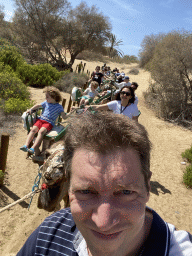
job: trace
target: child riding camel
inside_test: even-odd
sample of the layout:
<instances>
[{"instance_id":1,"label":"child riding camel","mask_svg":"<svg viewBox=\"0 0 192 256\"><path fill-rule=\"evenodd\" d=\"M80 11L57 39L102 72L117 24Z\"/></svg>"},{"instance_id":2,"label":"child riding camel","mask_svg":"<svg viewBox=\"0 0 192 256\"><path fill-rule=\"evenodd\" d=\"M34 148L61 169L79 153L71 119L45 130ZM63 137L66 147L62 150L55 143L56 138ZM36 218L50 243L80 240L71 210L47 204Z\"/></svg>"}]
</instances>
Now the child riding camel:
<instances>
[{"instance_id":1,"label":"child riding camel","mask_svg":"<svg viewBox=\"0 0 192 256\"><path fill-rule=\"evenodd\" d=\"M79 88L79 89L83 95L80 101L80 106L82 105L86 105L90 104L93 100L95 96L99 96L99 94L96 90L99 85L98 82L94 81L92 81L90 85L90 87L89 87L83 92L81 88Z\"/></svg>"},{"instance_id":2,"label":"child riding camel","mask_svg":"<svg viewBox=\"0 0 192 256\"><path fill-rule=\"evenodd\" d=\"M25 112L30 114L35 110L40 109L38 108L43 108L41 116L39 117L28 135L24 147L23 145L20 149L25 152L29 152L31 154L35 154L37 157L40 153L40 152L39 148L43 139L44 135L49 131L51 130L55 123L55 122L59 115L61 115L64 120L67 116L63 108L59 103L62 99L60 92L57 88L52 86L47 86L49 87L45 87L44 92L46 97L46 101L45 101L40 104L35 105L30 109L29 109ZM34 137L36 133L38 133L37 137L32 147L30 149L29 146Z\"/></svg>"}]
</instances>

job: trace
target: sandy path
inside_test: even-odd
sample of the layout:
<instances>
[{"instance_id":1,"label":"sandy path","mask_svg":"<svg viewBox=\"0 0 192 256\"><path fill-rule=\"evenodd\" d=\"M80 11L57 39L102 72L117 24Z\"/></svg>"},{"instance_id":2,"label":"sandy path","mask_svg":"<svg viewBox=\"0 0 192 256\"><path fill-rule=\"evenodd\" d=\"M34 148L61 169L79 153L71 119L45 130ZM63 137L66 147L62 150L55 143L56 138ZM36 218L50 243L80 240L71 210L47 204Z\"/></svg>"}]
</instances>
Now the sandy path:
<instances>
[{"instance_id":1,"label":"sandy path","mask_svg":"<svg viewBox=\"0 0 192 256\"><path fill-rule=\"evenodd\" d=\"M181 165L182 160L181 155L183 151L191 146L192 138L192 132L161 120L155 117L152 111L145 106L142 94L148 87L150 76L148 72L141 70L138 76L130 75L131 82L135 81L139 83L139 87L136 94L139 98L139 108L142 113L138 121L145 126L149 134L153 147L151 160L152 182L152 193L148 205L154 209L167 221L177 226L177 228L186 230L192 232L192 203L192 190L188 190L182 183L182 177L185 166ZM11 256L15 255L33 230L50 214L43 210L37 209L37 195L33 199L29 212L27 209L27 204L17 205L9 210L0 214L1 231L0 232L0 255L6 256ZM8 179L8 184L3 188L4 193L7 198L9 203L12 203L16 197L22 197L30 192L38 171L38 165L29 160L26 160L26 154L18 149L24 142L26 138L26 132L20 123L14 136L10 137L7 165ZM41 89L33 89L32 87L31 92L32 97L38 104L44 100L44 95ZM87 62L86 67L92 72L97 64L101 65L104 63L94 62ZM113 68L116 66L123 69L127 75L130 66L126 65L112 64L108 64ZM80 62L76 61L74 66Z\"/></svg>"}]
</instances>

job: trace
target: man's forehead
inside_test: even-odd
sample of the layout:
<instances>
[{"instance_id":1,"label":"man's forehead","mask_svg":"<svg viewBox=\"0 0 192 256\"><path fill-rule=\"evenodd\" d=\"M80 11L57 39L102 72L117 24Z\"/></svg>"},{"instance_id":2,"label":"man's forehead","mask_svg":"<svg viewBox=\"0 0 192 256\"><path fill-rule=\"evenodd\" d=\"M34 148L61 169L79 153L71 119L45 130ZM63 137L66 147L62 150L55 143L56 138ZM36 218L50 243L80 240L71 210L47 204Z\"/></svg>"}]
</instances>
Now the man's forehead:
<instances>
[{"instance_id":1,"label":"man's forehead","mask_svg":"<svg viewBox=\"0 0 192 256\"><path fill-rule=\"evenodd\" d=\"M132 168L133 169L141 169L141 164L139 155L136 150L132 149L134 148L129 148L125 150L114 150L108 153L103 154L92 151L85 149L81 148L77 150L76 150L73 157L72 162L72 170L74 167L83 170L85 167L85 165L90 168L94 168L104 172L108 170L124 170Z\"/></svg>"},{"instance_id":2,"label":"man's forehead","mask_svg":"<svg viewBox=\"0 0 192 256\"><path fill-rule=\"evenodd\" d=\"M139 161L140 161L138 152L132 147L130 146L126 148L121 148L105 151L107 152L98 152L94 150L87 149L83 147L79 148L75 150L73 158L76 159L76 156L81 155L84 157L88 158L91 160L98 159L96 160L105 161L109 161L114 159L115 157L116 161L118 158L129 158L129 157L134 155L137 159Z\"/></svg>"},{"instance_id":3,"label":"man's forehead","mask_svg":"<svg viewBox=\"0 0 192 256\"><path fill-rule=\"evenodd\" d=\"M91 151L80 149L75 152L72 162L72 168L73 186L77 187L81 187L88 188L93 186L98 188L103 191L104 189L109 190L108 186L112 188L129 188L129 190L132 186L143 187L144 185L144 178L141 172L141 166L139 157L137 151L129 149L124 151L120 150L115 151L106 155L99 154Z\"/></svg>"}]
</instances>

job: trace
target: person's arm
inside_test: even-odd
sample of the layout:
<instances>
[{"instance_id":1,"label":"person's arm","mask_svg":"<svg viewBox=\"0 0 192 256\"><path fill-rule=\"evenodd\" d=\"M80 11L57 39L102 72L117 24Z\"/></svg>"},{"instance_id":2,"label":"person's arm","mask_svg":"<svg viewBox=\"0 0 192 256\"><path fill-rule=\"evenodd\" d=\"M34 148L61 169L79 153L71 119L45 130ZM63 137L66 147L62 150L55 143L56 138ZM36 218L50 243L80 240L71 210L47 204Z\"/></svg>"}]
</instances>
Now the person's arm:
<instances>
[{"instance_id":1,"label":"person's arm","mask_svg":"<svg viewBox=\"0 0 192 256\"><path fill-rule=\"evenodd\" d=\"M117 79L122 78L121 74L117 76Z\"/></svg>"},{"instance_id":2,"label":"person's arm","mask_svg":"<svg viewBox=\"0 0 192 256\"><path fill-rule=\"evenodd\" d=\"M122 83L116 83L115 81L115 86L120 89L121 89L122 85Z\"/></svg>"},{"instance_id":3,"label":"person's arm","mask_svg":"<svg viewBox=\"0 0 192 256\"><path fill-rule=\"evenodd\" d=\"M95 73L93 71L91 74L91 79L93 79L95 75Z\"/></svg>"},{"instance_id":4,"label":"person's arm","mask_svg":"<svg viewBox=\"0 0 192 256\"><path fill-rule=\"evenodd\" d=\"M108 92L109 91L104 91L100 94L100 98L101 97L107 94Z\"/></svg>"},{"instance_id":5,"label":"person's arm","mask_svg":"<svg viewBox=\"0 0 192 256\"><path fill-rule=\"evenodd\" d=\"M84 95L88 94L89 88L88 88L83 92L81 88L79 88L80 91L82 95Z\"/></svg>"},{"instance_id":6,"label":"person's arm","mask_svg":"<svg viewBox=\"0 0 192 256\"><path fill-rule=\"evenodd\" d=\"M61 112L61 117L64 119L66 119L68 114L64 112Z\"/></svg>"},{"instance_id":7,"label":"person's arm","mask_svg":"<svg viewBox=\"0 0 192 256\"><path fill-rule=\"evenodd\" d=\"M97 91L95 91L95 96L101 97L100 93Z\"/></svg>"},{"instance_id":8,"label":"person's arm","mask_svg":"<svg viewBox=\"0 0 192 256\"><path fill-rule=\"evenodd\" d=\"M139 112L138 107L137 109L137 105L133 104L132 103L133 109L132 121L133 120L134 120L138 122Z\"/></svg>"},{"instance_id":9,"label":"person's arm","mask_svg":"<svg viewBox=\"0 0 192 256\"><path fill-rule=\"evenodd\" d=\"M138 105L138 98L135 94L135 99L134 104Z\"/></svg>"},{"instance_id":10,"label":"person's arm","mask_svg":"<svg viewBox=\"0 0 192 256\"><path fill-rule=\"evenodd\" d=\"M92 107L94 111L95 110L104 110L102 111L106 110L110 110L109 109L107 104L104 104L100 105L90 105L86 107Z\"/></svg>"},{"instance_id":11,"label":"person's arm","mask_svg":"<svg viewBox=\"0 0 192 256\"><path fill-rule=\"evenodd\" d=\"M133 116L132 119L133 120L138 122L138 116Z\"/></svg>"},{"instance_id":12,"label":"person's arm","mask_svg":"<svg viewBox=\"0 0 192 256\"><path fill-rule=\"evenodd\" d=\"M37 104L32 107L32 108L27 110L26 112L31 114L31 112L38 109L42 107L42 105L41 104Z\"/></svg>"},{"instance_id":13,"label":"person's arm","mask_svg":"<svg viewBox=\"0 0 192 256\"><path fill-rule=\"evenodd\" d=\"M84 94L84 93L81 88L80 86L79 88L78 88L82 95Z\"/></svg>"}]
</instances>

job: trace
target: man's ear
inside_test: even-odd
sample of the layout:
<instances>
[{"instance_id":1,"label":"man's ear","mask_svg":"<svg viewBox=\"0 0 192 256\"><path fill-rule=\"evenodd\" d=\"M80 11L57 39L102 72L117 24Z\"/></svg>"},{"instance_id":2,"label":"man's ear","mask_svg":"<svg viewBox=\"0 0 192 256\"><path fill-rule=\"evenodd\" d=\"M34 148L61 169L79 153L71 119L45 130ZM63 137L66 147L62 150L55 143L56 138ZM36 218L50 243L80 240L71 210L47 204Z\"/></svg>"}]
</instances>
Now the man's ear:
<instances>
[{"instance_id":1,"label":"man's ear","mask_svg":"<svg viewBox=\"0 0 192 256\"><path fill-rule=\"evenodd\" d=\"M150 172L149 176L148 181L149 193L151 190L151 186L150 182L152 174L151 170Z\"/></svg>"}]
</instances>

